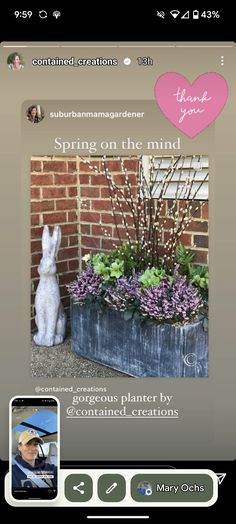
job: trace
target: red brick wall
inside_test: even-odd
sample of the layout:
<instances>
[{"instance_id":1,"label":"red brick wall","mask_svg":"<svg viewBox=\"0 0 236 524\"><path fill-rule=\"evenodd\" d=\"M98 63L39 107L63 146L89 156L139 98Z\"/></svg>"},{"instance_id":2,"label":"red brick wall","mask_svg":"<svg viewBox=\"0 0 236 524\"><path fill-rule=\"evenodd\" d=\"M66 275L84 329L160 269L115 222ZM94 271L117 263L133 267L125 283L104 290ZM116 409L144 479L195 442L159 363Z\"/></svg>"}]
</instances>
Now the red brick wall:
<instances>
[{"instance_id":1,"label":"red brick wall","mask_svg":"<svg viewBox=\"0 0 236 524\"><path fill-rule=\"evenodd\" d=\"M60 225L62 232L62 240L57 259L57 271L59 282L62 301L67 309L69 305L69 301L66 284L73 280L78 270L79 251L78 234L78 204L77 193L78 193L77 182L76 157L65 158L43 157L32 158L31 165L31 251L32 304L31 318L33 319L35 314L34 309L35 292L38 284L39 276L37 270L38 265L42 256L41 240L43 228L45 224L49 225L51 233L54 225ZM34 327L34 321L31 326Z\"/></svg>"},{"instance_id":2,"label":"red brick wall","mask_svg":"<svg viewBox=\"0 0 236 524\"><path fill-rule=\"evenodd\" d=\"M93 159L88 163L85 161L78 161L80 195L82 200L81 205L80 219L81 235L82 256L89 252L94 253L113 249L118 242L116 230L111 211L111 206L109 192L105 176L101 174L104 171L103 160L100 156L97 160ZM121 170L121 164L120 160L115 159L113 160L106 160L106 167L112 175L114 182L119 186L124 187L125 181L125 176ZM123 166L127 171L130 183L134 185L136 182L136 178L135 174L138 167L138 159L124 159ZM122 223L121 215L116 215L119 226L119 231L121 238L126 239L126 233ZM130 220L126 212L127 221L132 224L132 220ZM131 239L134 231L130 230Z\"/></svg>"},{"instance_id":3,"label":"red brick wall","mask_svg":"<svg viewBox=\"0 0 236 524\"><path fill-rule=\"evenodd\" d=\"M56 224L61 226L62 232L62 241L58 256L57 269L62 300L65 307L69 308L69 298L67 293L66 284L73 280L81 265L81 257L88 252L94 253L113 249L118 242L113 218L111 212L110 198L105 176L101 174L104 169L102 157L87 157L83 160L78 157L50 157L33 157L31 164L31 237L32 269L32 307L31 316L33 321L35 312L33 306L39 277L37 272L37 268L42 256L41 241L43 226L47 224L52 227ZM180 240L195 252L195 263L208 264L208 202L201 208L196 201L194 217ZM122 173L120 159L106 159L106 165L116 184L124 187L125 177ZM123 158L123 166L127 171L130 183L134 186L136 180L135 176L138 166L138 160L134 157ZM172 224L168 212L172 202L166 200L162 214L163 235L162 242L166 241L168 237L168 229ZM126 234L120 214L118 216L119 230L122 238L126 240ZM126 214L127 222L132 224L130 217ZM134 233L130 228L130 234L132 238Z\"/></svg>"}]
</instances>

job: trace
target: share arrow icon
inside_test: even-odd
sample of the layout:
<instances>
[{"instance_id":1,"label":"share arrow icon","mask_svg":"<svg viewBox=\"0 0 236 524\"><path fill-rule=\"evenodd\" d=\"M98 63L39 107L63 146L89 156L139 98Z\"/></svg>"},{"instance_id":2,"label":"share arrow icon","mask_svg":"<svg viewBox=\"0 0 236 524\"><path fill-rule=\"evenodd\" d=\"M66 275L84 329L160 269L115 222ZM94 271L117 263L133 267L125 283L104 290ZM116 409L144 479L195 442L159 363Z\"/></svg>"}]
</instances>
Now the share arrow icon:
<instances>
[{"instance_id":1,"label":"share arrow icon","mask_svg":"<svg viewBox=\"0 0 236 524\"><path fill-rule=\"evenodd\" d=\"M226 473L216 473L216 475L218 479L218 484L221 485L226 476Z\"/></svg>"}]
</instances>

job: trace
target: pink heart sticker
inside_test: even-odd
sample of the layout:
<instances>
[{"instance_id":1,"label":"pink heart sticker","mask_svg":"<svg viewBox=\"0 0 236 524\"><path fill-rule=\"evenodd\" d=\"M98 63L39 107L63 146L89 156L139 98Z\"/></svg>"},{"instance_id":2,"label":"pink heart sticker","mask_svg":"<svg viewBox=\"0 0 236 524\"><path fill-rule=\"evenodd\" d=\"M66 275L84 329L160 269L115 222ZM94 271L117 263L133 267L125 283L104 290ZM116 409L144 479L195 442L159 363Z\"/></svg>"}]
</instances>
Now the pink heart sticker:
<instances>
[{"instance_id":1,"label":"pink heart sticker","mask_svg":"<svg viewBox=\"0 0 236 524\"><path fill-rule=\"evenodd\" d=\"M183 75L173 72L163 74L159 77L155 85L155 95L156 101L162 112L172 124L188 136L192 138L198 134L216 119L222 110L227 100L228 94L228 86L226 81L222 75L212 72L202 74L191 84Z\"/></svg>"}]
</instances>

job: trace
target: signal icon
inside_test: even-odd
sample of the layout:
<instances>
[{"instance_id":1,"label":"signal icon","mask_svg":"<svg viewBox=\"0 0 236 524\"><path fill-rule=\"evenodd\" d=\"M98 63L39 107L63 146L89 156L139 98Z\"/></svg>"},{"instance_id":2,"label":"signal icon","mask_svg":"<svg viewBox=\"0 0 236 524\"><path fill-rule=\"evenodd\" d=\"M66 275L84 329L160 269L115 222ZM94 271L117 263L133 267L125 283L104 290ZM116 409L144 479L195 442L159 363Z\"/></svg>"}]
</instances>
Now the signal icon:
<instances>
[{"instance_id":1,"label":"signal icon","mask_svg":"<svg viewBox=\"0 0 236 524\"><path fill-rule=\"evenodd\" d=\"M185 11L187 12L182 16L181 15L181 19L189 19L189 11Z\"/></svg>"},{"instance_id":2,"label":"signal icon","mask_svg":"<svg viewBox=\"0 0 236 524\"><path fill-rule=\"evenodd\" d=\"M177 18L180 13L180 11L176 10L172 10L171 12L170 10L170 14L174 17L172 18Z\"/></svg>"}]
</instances>

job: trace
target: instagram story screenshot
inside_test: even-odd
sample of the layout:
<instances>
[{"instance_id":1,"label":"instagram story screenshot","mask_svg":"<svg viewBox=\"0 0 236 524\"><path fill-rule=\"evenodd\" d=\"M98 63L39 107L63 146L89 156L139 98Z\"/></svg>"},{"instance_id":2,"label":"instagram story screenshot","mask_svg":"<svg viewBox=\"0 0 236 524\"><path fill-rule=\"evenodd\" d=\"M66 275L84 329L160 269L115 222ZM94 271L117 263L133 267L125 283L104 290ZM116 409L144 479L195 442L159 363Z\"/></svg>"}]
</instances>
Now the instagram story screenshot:
<instances>
[{"instance_id":1,"label":"instagram story screenshot","mask_svg":"<svg viewBox=\"0 0 236 524\"><path fill-rule=\"evenodd\" d=\"M1 208L1 352L0 373L2 389L0 412L2 430L0 438L1 505L9 516L18 508L27 515L37 508L41 514L59 515L61 509L82 519L142 519L153 521L159 515L216 513L230 508L235 480L236 432L235 276L235 116L235 37L228 24L231 14L226 8L209 10L188 8L170 9L164 6L127 13L123 7L113 12L97 7L5 9L0 28Z\"/></svg>"}]
</instances>

